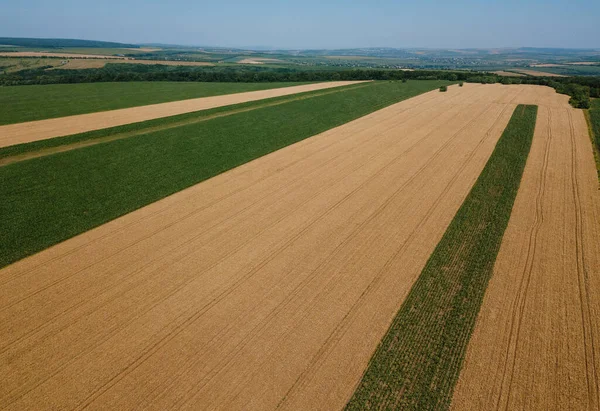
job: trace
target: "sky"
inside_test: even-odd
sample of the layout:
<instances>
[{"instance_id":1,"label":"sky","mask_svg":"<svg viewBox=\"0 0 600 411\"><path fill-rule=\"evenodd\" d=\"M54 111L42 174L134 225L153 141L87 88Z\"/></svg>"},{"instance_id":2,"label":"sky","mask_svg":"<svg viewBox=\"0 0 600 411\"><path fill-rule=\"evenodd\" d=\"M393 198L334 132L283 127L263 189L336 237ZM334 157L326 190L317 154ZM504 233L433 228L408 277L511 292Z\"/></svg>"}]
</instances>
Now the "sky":
<instances>
[{"instance_id":1,"label":"sky","mask_svg":"<svg viewBox=\"0 0 600 411\"><path fill-rule=\"evenodd\" d=\"M600 1L512 0L497 1L481 0L434 1L428 0L399 1L387 0L355 1L298 0L291 1L161 0L0 0L0 37L71 38L136 43L153 43L231 47L297 49L319 49L372 47L423 48L480 48L519 47L600 48Z\"/></svg>"}]
</instances>

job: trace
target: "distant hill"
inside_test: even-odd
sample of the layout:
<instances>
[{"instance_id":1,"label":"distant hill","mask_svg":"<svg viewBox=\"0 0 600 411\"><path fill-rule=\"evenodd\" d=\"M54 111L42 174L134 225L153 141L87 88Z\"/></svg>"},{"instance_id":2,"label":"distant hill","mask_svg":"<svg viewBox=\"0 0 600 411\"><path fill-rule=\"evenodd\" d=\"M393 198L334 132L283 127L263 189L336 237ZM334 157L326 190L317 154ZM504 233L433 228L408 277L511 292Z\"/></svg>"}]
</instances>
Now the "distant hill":
<instances>
[{"instance_id":1,"label":"distant hill","mask_svg":"<svg viewBox=\"0 0 600 411\"><path fill-rule=\"evenodd\" d=\"M26 47L53 48L139 48L140 45L90 40L68 39L57 39L35 38L20 38L0 37L0 45L8 45Z\"/></svg>"}]
</instances>

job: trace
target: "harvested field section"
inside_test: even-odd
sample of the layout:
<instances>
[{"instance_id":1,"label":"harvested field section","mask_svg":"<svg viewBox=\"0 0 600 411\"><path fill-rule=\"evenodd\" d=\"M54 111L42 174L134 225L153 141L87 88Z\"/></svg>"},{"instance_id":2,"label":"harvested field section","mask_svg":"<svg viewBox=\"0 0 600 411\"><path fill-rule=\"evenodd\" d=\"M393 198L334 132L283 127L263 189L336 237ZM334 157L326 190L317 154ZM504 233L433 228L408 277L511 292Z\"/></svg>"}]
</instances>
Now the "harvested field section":
<instances>
[{"instance_id":1,"label":"harvested field section","mask_svg":"<svg viewBox=\"0 0 600 411\"><path fill-rule=\"evenodd\" d=\"M431 92L389 107L241 166L0 270L0 329L6 330L0 345L0 374L10 372L11 378L0 386L0 406L8 408L89 406L113 409L133 407L251 409L332 409L344 407L380 338L489 157L510 116L522 88L465 84L464 88L450 87L448 93Z\"/></svg>"},{"instance_id":2,"label":"harvested field section","mask_svg":"<svg viewBox=\"0 0 600 411\"><path fill-rule=\"evenodd\" d=\"M493 73L501 76L510 77L523 77L526 75L522 74L513 72L505 71L494 71Z\"/></svg>"},{"instance_id":3,"label":"harvested field section","mask_svg":"<svg viewBox=\"0 0 600 411\"><path fill-rule=\"evenodd\" d=\"M519 72L530 76L545 77L563 77L565 76L559 74L537 70L521 69L517 69L519 70L514 70Z\"/></svg>"},{"instance_id":4,"label":"harvested field section","mask_svg":"<svg viewBox=\"0 0 600 411\"><path fill-rule=\"evenodd\" d=\"M568 106L568 96L547 96L541 103L533 145L513 211L470 344L452 404L453 410L509 410L516 409L539 410L600 410L599 388L600 355L600 202L593 156L583 113Z\"/></svg>"},{"instance_id":5,"label":"harvested field section","mask_svg":"<svg viewBox=\"0 0 600 411\"><path fill-rule=\"evenodd\" d=\"M489 160L471 191L431 256L374 355L354 395L348 404L347 409L363 410L369 408L415 410L435 410L448 408L466 349L494 264L518 189L533 136L537 106L518 106Z\"/></svg>"},{"instance_id":6,"label":"harvested field section","mask_svg":"<svg viewBox=\"0 0 600 411\"><path fill-rule=\"evenodd\" d=\"M246 58L239 61L238 60L238 64L255 64L276 63L287 63L284 61L279 59L271 58Z\"/></svg>"},{"instance_id":7,"label":"harvested field section","mask_svg":"<svg viewBox=\"0 0 600 411\"><path fill-rule=\"evenodd\" d=\"M95 113L0 126L0 147L5 147L17 144L22 144L56 137L69 135L143 121L230 105L305 92L325 89L359 83L350 81L340 81L288 87L269 90L264 90L178 101Z\"/></svg>"}]
</instances>

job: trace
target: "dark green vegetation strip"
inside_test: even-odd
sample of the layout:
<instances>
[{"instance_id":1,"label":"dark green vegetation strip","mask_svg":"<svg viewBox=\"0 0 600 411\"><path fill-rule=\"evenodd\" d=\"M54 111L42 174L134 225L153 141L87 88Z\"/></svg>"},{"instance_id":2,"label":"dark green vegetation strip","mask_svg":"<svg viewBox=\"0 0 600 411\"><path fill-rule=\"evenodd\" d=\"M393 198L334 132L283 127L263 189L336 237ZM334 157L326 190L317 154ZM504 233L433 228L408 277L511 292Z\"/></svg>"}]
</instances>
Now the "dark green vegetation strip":
<instances>
[{"instance_id":1,"label":"dark green vegetation strip","mask_svg":"<svg viewBox=\"0 0 600 411\"><path fill-rule=\"evenodd\" d=\"M410 97L435 89L449 82L437 81L413 82L375 82L363 87L217 118L194 124L186 125L11 164L0 168L0 266L6 265L101 224L256 158Z\"/></svg>"},{"instance_id":2,"label":"dark green vegetation strip","mask_svg":"<svg viewBox=\"0 0 600 411\"><path fill-rule=\"evenodd\" d=\"M358 387L347 406L351 410L376 409L430 410L448 409L469 341L511 212L531 145L538 107L520 105L516 109L487 164L431 256L374 354Z\"/></svg>"},{"instance_id":3,"label":"dark green vegetation strip","mask_svg":"<svg viewBox=\"0 0 600 411\"><path fill-rule=\"evenodd\" d=\"M589 122L590 132L593 142L594 146L594 150L599 180L600 178L600 99L594 99L591 104L591 108L589 109L587 118Z\"/></svg>"},{"instance_id":4,"label":"dark green vegetation strip","mask_svg":"<svg viewBox=\"0 0 600 411\"><path fill-rule=\"evenodd\" d=\"M132 82L130 83L101 83L79 84L45 85L0 87L0 125L52 118L145 105L195 98L300 85L304 83L281 82L277 83L241 83L157 82Z\"/></svg>"}]
</instances>

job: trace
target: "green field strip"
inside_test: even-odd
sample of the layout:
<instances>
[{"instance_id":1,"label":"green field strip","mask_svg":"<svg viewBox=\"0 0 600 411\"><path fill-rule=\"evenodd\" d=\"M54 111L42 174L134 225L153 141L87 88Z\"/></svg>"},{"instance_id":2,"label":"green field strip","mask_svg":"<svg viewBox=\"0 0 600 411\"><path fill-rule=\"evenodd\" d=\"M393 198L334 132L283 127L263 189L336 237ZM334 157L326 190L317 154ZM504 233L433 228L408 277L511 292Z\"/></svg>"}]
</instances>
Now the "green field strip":
<instances>
[{"instance_id":1,"label":"green field strip","mask_svg":"<svg viewBox=\"0 0 600 411\"><path fill-rule=\"evenodd\" d=\"M510 121L482 172L423 269L371 359L359 385L347 405L347 410L382 409L425 410L448 409L476 320L510 216L531 146L537 114L537 106L520 105L515 110Z\"/></svg>"},{"instance_id":2,"label":"green field strip","mask_svg":"<svg viewBox=\"0 0 600 411\"><path fill-rule=\"evenodd\" d=\"M592 100L590 109L586 111L585 116L587 121L591 139L593 147L594 155L596 163L598 178L600 181L600 99L597 98Z\"/></svg>"},{"instance_id":3,"label":"green field strip","mask_svg":"<svg viewBox=\"0 0 600 411\"><path fill-rule=\"evenodd\" d=\"M64 137L55 138L0 148L0 167L26 160L45 156L126 138L152 133L186 125L190 125L217 118L291 102L345 91L362 87L366 87L369 83L362 83L332 89L295 94L290 96L278 97L252 102L233 105L168 117L168 121L164 118L88 132Z\"/></svg>"},{"instance_id":4,"label":"green field strip","mask_svg":"<svg viewBox=\"0 0 600 411\"><path fill-rule=\"evenodd\" d=\"M390 105L450 83L445 81L429 81L389 82L373 82L364 87L289 102L157 131L11 164L0 168L0 267L4 266L186 188L247 162ZM160 121L178 121L168 117Z\"/></svg>"},{"instance_id":5,"label":"green field strip","mask_svg":"<svg viewBox=\"0 0 600 411\"><path fill-rule=\"evenodd\" d=\"M280 82L276 83L240 83L198 82L104 82L96 83L41 85L29 85L0 87L0 125L2 125L111 110L197 98L295 86L309 83Z\"/></svg>"}]
</instances>

